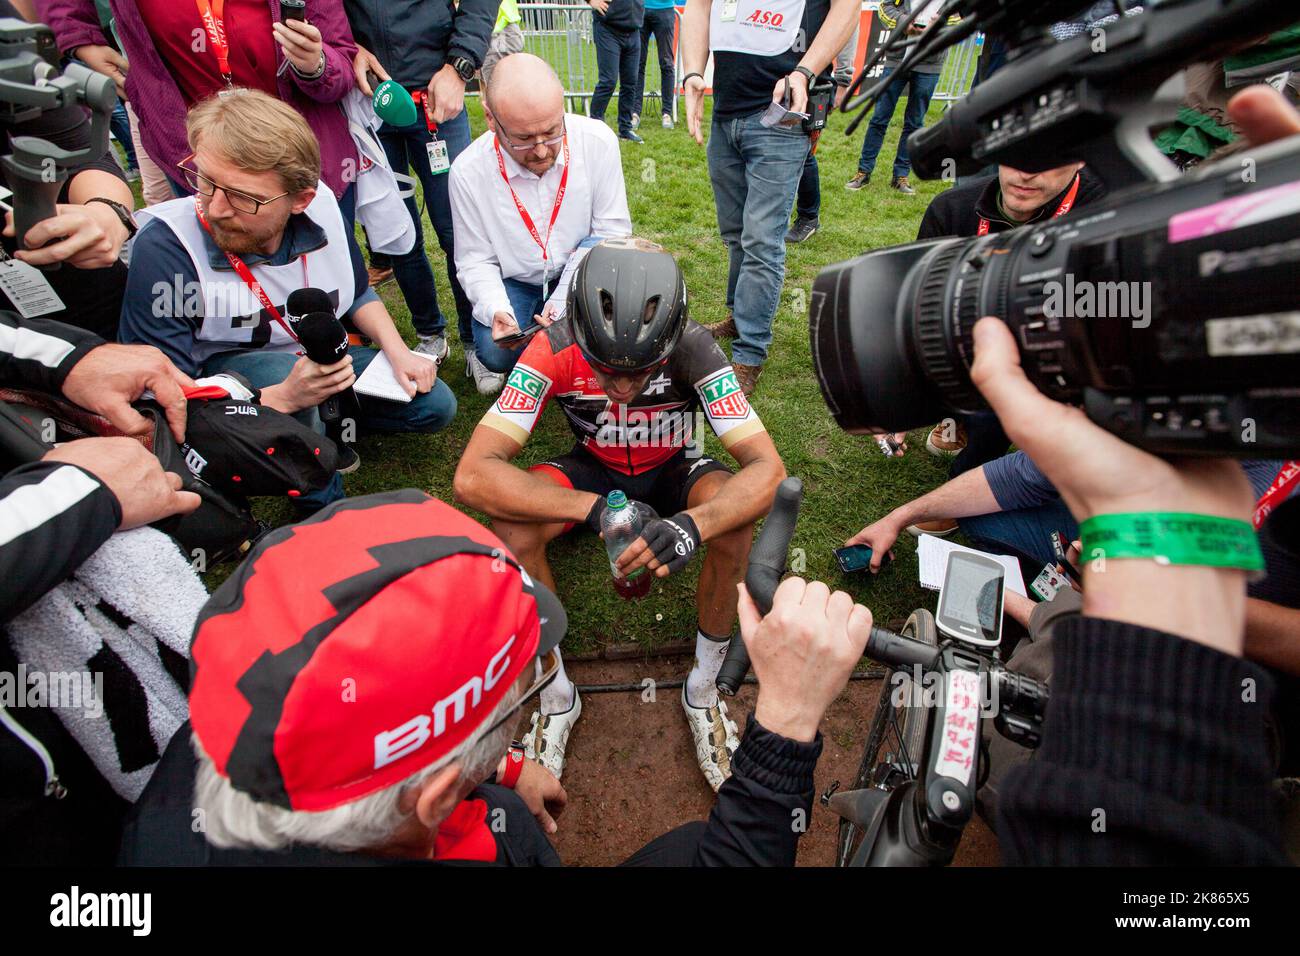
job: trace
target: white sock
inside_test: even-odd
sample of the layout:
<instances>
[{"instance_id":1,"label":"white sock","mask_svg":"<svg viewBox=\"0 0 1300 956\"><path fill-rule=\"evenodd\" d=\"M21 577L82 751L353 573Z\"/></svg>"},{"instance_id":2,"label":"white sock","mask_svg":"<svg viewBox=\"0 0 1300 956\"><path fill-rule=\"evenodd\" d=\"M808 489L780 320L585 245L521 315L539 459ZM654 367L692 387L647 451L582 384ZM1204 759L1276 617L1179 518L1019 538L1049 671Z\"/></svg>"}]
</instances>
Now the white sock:
<instances>
[{"instance_id":1,"label":"white sock","mask_svg":"<svg viewBox=\"0 0 1300 956\"><path fill-rule=\"evenodd\" d=\"M562 656L559 660L559 668L555 678L540 693L540 711L543 716L556 715L567 711L573 706L576 688L567 675L564 666Z\"/></svg>"},{"instance_id":2,"label":"white sock","mask_svg":"<svg viewBox=\"0 0 1300 956\"><path fill-rule=\"evenodd\" d=\"M726 655L730 640L719 640L707 635L702 631L697 631L697 642L693 666L686 680L686 700L690 706L700 708L714 706L717 701L716 679Z\"/></svg>"}]
</instances>

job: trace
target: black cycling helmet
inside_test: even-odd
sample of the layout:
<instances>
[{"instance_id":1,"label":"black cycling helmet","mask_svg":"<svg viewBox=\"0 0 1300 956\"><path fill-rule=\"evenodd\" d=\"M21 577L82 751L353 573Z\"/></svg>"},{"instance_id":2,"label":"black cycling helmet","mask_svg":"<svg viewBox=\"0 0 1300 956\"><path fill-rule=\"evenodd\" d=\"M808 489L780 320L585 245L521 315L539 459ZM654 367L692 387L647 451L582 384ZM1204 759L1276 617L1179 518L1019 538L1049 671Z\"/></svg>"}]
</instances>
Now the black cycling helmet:
<instances>
[{"instance_id":1,"label":"black cycling helmet","mask_svg":"<svg viewBox=\"0 0 1300 956\"><path fill-rule=\"evenodd\" d=\"M667 359L681 338L688 317L685 282L674 257L662 247L646 240L633 237L604 240L592 247L577 269L568 294L567 317L577 346L596 369L617 373L636 373L655 367Z\"/></svg>"}]
</instances>

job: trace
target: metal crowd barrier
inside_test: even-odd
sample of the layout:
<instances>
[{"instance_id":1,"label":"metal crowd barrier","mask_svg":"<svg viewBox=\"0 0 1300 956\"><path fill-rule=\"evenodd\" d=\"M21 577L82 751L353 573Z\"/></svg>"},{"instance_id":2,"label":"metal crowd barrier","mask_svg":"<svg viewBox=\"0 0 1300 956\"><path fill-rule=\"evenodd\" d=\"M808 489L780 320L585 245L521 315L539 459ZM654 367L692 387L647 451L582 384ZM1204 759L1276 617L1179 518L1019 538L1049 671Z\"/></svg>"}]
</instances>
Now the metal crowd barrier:
<instances>
[{"instance_id":1,"label":"metal crowd barrier","mask_svg":"<svg viewBox=\"0 0 1300 956\"><path fill-rule=\"evenodd\" d=\"M565 3L520 3L518 7L522 17L521 27L525 41L525 50L547 61L554 69L564 85L568 98L567 108L575 112L585 112L598 79L596 50L592 37L593 11L587 4ZM658 99L661 95L661 77L657 49L648 54L643 88L645 97ZM681 74L679 50L674 49L674 78ZM650 116L657 116L662 110L647 107L643 112ZM677 118L677 97L675 96L670 112ZM617 111L617 91L608 108ZM679 36L681 11L677 9L675 13ZM651 35L649 43L657 43Z\"/></svg>"},{"instance_id":2,"label":"metal crowd barrier","mask_svg":"<svg viewBox=\"0 0 1300 956\"><path fill-rule=\"evenodd\" d=\"M982 34L976 33L948 51L933 99L950 103L961 99L970 91L976 73L984 39Z\"/></svg>"},{"instance_id":3,"label":"metal crowd barrier","mask_svg":"<svg viewBox=\"0 0 1300 956\"><path fill-rule=\"evenodd\" d=\"M520 3L521 27L525 40L525 49L550 63L564 85L568 98L567 109L585 113L598 79L596 51L592 36L593 12L588 5L581 3ZM940 102L951 103L964 97L970 90L976 71L983 42L983 34L976 34L948 51L934 98ZM657 50L647 57L643 96L657 98L662 95ZM683 73L679 46L674 51L674 80ZM675 9L676 33L680 38L681 7ZM678 116L678 97L674 96L671 112L676 120ZM875 10L877 4L868 0L863 9ZM642 111L651 117L661 111L647 108ZM609 107L616 110L618 104L614 100ZM652 35L648 42L656 43Z\"/></svg>"}]
</instances>

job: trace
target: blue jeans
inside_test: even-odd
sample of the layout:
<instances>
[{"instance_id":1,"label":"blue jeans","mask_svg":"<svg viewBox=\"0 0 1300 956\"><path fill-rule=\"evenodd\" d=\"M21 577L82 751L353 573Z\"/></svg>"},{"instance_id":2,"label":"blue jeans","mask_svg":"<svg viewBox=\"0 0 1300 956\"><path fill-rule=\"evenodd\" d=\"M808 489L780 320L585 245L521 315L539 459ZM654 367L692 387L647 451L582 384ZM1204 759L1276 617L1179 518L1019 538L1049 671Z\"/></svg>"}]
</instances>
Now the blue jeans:
<instances>
[{"instance_id":1,"label":"blue jeans","mask_svg":"<svg viewBox=\"0 0 1300 956\"><path fill-rule=\"evenodd\" d=\"M527 343L514 349L502 348L493 340L491 327L475 321L473 325L474 349L479 360L491 371L501 373L511 371ZM545 301L542 295L542 287L506 278L503 282L520 330L525 331L536 324L533 317L540 312Z\"/></svg>"},{"instance_id":2,"label":"blue jeans","mask_svg":"<svg viewBox=\"0 0 1300 956\"><path fill-rule=\"evenodd\" d=\"M1020 559L1027 586L1045 564L1055 563L1051 542L1051 532L1064 532L1070 541L1078 538L1078 524L1062 500L1057 499L1033 508L1001 512L959 519L960 527L975 547L992 553L1012 555Z\"/></svg>"},{"instance_id":3,"label":"blue jeans","mask_svg":"<svg viewBox=\"0 0 1300 956\"><path fill-rule=\"evenodd\" d=\"M671 116L675 97L673 39L676 15L673 8L659 9L646 9L642 28L640 32L640 48L635 111L639 114L644 112L644 88L650 38L654 36L661 75L661 109L663 114Z\"/></svg>"},{"instance_id":4,"label":"blue jeans","mask_svg":"<svg viewBox=\"0 0 1300 956\"><path fill-rule=\"evenodd\" d=\"M819 167L814 153L810 150L799 181L796 203L796 218L801 219L817 219L819 215L821 197L819 177Z\"/></svg>"},{"instance_id":5,"label":"blue jeans","mask_svg":"<svg viewBox=\"0 0 1300 956\"><path fill-rule=\"evenodd\" d=\"M442 380L438 378L430 392L418 395L409 403L393 402L357 395L361 411L360 429L388 433L416 432L430 434L438 431L451 422L457 410L456 396ZM238 372L259 389L278 384L286 379L298 358L294 353L285 351L247 350L219 354L208 360L201 371L205 376L228 370ZM314 492L296 499L300 507L313 510L343 497L341 474L335 474L330 484L320 492ZM359 376L379 352L375 349L352 345L348 350L353 360L353 370ZM293 415L298 421L321 434L325 431L316 408L312 406Z\"/></svg>"},{"instance_id":6,"label":"blue jeans","mask_svg":"<svg viewBox=\"0 0 1300 956\"><path fill-rule=\"evenodd\" d=\"M435 174L430 170L426 144L433 139L422 116L413 124L404 128L382 124L377 134L393 170L405 174L412 169L422 185L425 206L446 260L448 278L457 308L460 339L465 344L472 342L472 308L457 277L454 254L453 224L448 189L448 173ZM415 196L405 199L417 235L412 250L404 255L390 257L396 280L411 313L413 326L421 336L444 333L446 322L439 307L433 273L425 250L421 218ZM470 127L466 111L438 126L438 137L447 143L449 161L454 161L471 142Z\"/></svg>"},{"instance_id":7,"label":"blue jeans","mask_svg":"<svg viewBox=\"0 0 1300 956\"><path fill-rule=\"evenodd\" d=\"M939 80L939 74L920 74L913 72L906 76L897 78L887 86L876 105L864 141L858 167L860 171L868 174L872 172L899 99L906 88L908 92L908 103L893 170L894 177L908 176L911 168L907 148L908 139L914 131L924 126L925 117ZM894 68L886 68L882 75L887 77L894 73Z\"/></svg>"},{"instance_id":8,"label":"blue jeans","mask_svg":"<svg viewBox=\"0 0 1300 956\"><path fill-rule=\"evenodd\" d=\"M749 365L763 365L772 336L772 324L779 304L785 269L785 235L797 187L810 149L810 137L800 129L767 128L760 124L761 111L744 116L724 119L714 114L707 149L709 170L720 232L730 254L726 303L731 310L739 333L732 350L732 361Z\"/></svg>"},{"instance_id":9,"label":"blue jeans","mask_svg":"<svg viewBox=\"0 0 1300 956\"><path fill-rule=\"evenodd\" d=\"M546 301L541 286L530 284L506 277L503 283L520 331L525 331L535 325L534 316L540 313ZM473 339L474 349L480 361L491 371L500 373L509 372L514 366L527 343L514 349L502 348L492 339L491 326L473 322ZM593 246L601 240L599 236L588 236L577 245L579 249ZM548 292L554 291L554 282Z\"/></svg>"},{"instance_id":10,"label":"blue jeans","mask_svg":"<svg viewBox=\"0 0 1300 956\"><path fill-rule=\"evenodd\" d=\"M129 168L138 170L138 164L130 131L129 119L123 101L119 100L110 118L110 128L114 136L123 148Z\"/></svg>"},{"instance_id":11,"label":"blue jeans","mask_svg":"<svg viewBox=\"0 0 1300 956\"><path fill-rule=\"evenodd\" d=\"M617 84L619 89L618 110L618 130L621 136L632 132L632 117L639 94L637 71L641 54L640 31L634 30L623 32L608 29L597 17L593 24L593 40L596 47L598 70L598 79L592 95L590 110L591 117L603 122L607 105Z\"/></svg>"}]
</instances>

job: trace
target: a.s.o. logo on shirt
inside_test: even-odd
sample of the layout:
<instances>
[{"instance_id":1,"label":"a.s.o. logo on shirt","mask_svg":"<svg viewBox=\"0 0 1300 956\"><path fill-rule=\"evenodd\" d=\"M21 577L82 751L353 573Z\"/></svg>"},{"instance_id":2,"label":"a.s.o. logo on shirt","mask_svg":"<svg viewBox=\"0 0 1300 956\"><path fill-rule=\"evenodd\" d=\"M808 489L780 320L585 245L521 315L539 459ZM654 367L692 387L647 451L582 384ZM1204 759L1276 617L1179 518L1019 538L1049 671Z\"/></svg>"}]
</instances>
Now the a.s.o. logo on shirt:
<instances>
[{"instance_id":1,"label":"a.s.o. logo on shirt","mask_svg":"<svg viewBox=\"0 0 1300 956\"><path fill-rule=\"evenodd\" d=\"M756 9L746 18L746 22L759 26L769 26L775 28L779 28L782 24L784 20L784 13L760 9Z\"/></svg>"}]
</instances>

